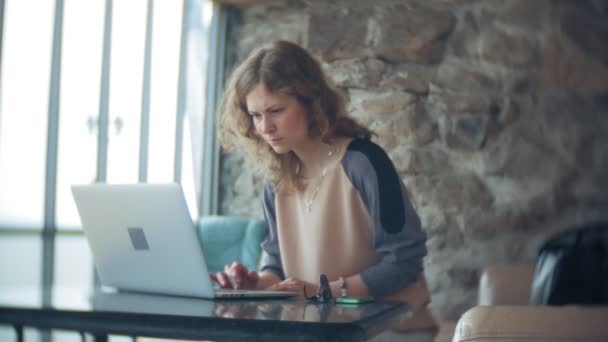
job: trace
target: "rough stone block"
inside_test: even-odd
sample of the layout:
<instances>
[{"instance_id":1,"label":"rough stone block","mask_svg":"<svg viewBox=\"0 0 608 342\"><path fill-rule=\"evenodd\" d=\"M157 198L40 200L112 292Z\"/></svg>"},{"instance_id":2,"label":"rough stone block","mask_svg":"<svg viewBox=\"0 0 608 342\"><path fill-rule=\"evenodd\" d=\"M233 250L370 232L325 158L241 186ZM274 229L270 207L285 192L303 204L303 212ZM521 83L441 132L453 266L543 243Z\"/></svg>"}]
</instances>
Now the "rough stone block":
<instances>
[{"instance_id":1,"label":"rough stone block","mask_svg":"<svg viewBox=\"0 0 608 342\"><path fill-rule=\"evenodd\" d=\"M477 44L481 57L490 62L503 65L508 67L519 68L531 67L538 64L540 56L538 44L535 39L535 33L529 32L525 33L517 32L508 32L495 29L483 31Z\"/></svg>"},{"instance_id":2,"label":"rough stone block","mask_svg":"<svg viewBox=\"0 0 608 342\"><path fill-rule=\"evenodd\" d=\"M443 96L446 106L446 114L459 113L488 113L494 102L490 94L471 93L473 94L444 94Z\"/></svg>"},{"instance_id":3,"label":"rough stone block","mask_svg":"<svg viewBox=\"0 0 608 342\"><path fill-rule=\"evenodd\" d=\"M497 20L503 23L506 23L512 26L527 28L536 32L540 30L545 23L543 14L551 5L550 0L536 0L532 1L528 0L510 0L508 1L504 1L497 7Z\"/></svg>"},{"instance_id":4,"label":"rough stone block","mask_svg":"<svg viewBox=\"0 0 608 342\"><path fill-rule=\"evenodd\" d=\"M413 104L416 100L417 96L404 92L391 92L389 93L380 93L373 97L369 97L362 100L361 105L362 109L368 112L378 114L387 114L396 113L405 109L409 105Z\"/></svg>"},{"instance_id":5,"label":"rough stone block","mask_svg":"<svg viewBox=\"0 0 608 342\"><path fill-rule=\"evenodd\" d=\"M398 4L398 5L378 7L370 21L370 28L368 32L370 39L370 45L375 55L393 62L410 62L424 64L434 64L439 62L442 58L446 38L453 29L455 22L454 16L449 11L441 11L419 6Z\"/></svg>"},{"instance_id":6,"label":"rough stone block","mask_svg":"<svg viewBox=\"0 0 608 342\"><path fill-rule=\"evenodd\" d=\"M383 76L383 78L380 82L379 86L382 87L397 89L416 94L422 96L426 96L429 92L429 84L431 77L431 70L412 66L413 65L406 65L406 66L387 71Z\"/></svg>"},{"instance_id":7,"label":"rough stone block","mask_svg":"<svg viewBox=\"0 0 608 342\"><path fill-rule=\"evenodd\" d=\"M543 54L544 58L539 71L533 75L534 79L534 86L537 91L546 92L564 92L581 95L590 95L608 92L608 67L599 63L599 62L589 58L579 51L572 48L570 44L566 44L558 37L553 36L547 38L544 47Z\"/></svg>"},{"instance_id":8,"label":"rough stone block","mask_svg":"<svg viewBox=\"0 0 608 342\"><path fill-rule=\"evenodd\" d=\"M441 88L458 92L466 91L470 93L487 92L496 92L500 87L499 82L491 77L485 74L477 67L473 64L468 63L462 60L452 59L448 59L438 67L433 82Z\"/></svg>"},{"instance_id":9,"label":"rough stone block","mask_svg":"<svg viewBox=\"0 0 608 342\"><path fill-rule=\"evenodd\" d=\"M605 8L601 9L595 8L589 1L567 2L562 2L559 11L559 16L560 26L565 36L582 50L587 55L595 58L605 65L608 65L608 13Z\"/></svg>"},{"instance_id":10,"label":"rough stone block","mask_svg":"<svg viewBox=\"0 0 608 342\"><path fill-rule=\"evenodd\" d=\"M488 133L489 119L487 115L483 114L465 114L454 117L449 117L445 119L446 124L445 133L445 142L448 147L463 150L478 150L482 148L485 142Z\"/></svg>"},{"instance_id":11,"label":"rough stone block","mask_svg":"<svg viewBox=\"0 0 608 342\"><path fill-rule=\"evenodd\" d=\"M437 148L410 148L405 145L400 145L389 153L390 156L398 172L406 174L416 174L423 173L428 174L444 172L449 166L449 156L443 151Z\"/></svg>"},{"instance_id":12,"label":"rough stone block","mask_svg":"<svg viewBox=\"0 0 608 342\"><path fill-rule=\"evenodd\" d=\"M443 173L435 175L421 175L408 182L408 187L412 193L416 194L417 202L420 206L433 206L451 215L459 215L464 212L471 211L476 208L490 209L494 202L494 196L488 187L473 173L469 171L464 171L460 172L451 167Z\"/></svg>"},{"instance_id":13,"label":"rough stone block","mask_svg":"<svg viewBox=\"0 0 608 342\"><path fill-rule=\"evenodd\" d=\"M442 56L446 38L453 29L455 22L454 16L449 11L441 11L416 5L388 4L365 5L360 3L356 3L351 7L323 6L315 7L311 12L308 35L310 49L327 61L354 58L366 55L379 57L392 62L411 62L423 64L431 64L439 62Z\"/></svg>"},{"instance_id":14,"label":"rough stone block","mask_svg":"<svg viewBox=\"0 0 608 342\"><path fill-rule=\"evenodd\" d=\"M376 86L379 82L385 70L384 62L377 59L363 58L365 59L359 59L337 60L333 62L324 64L324 69L337 86L341 87L358 88L368 88Z\"/></svg>"},{"instance_id":15,"label":"rough stone block","mask_svg":"<svg viewBox=\"0 0 608 342\"><path fill-rule=\"evenodd\" d=\"M427 144L433 141L437 135L436 125L431 120L424 108L420 103L416 103L399 112L391 118L390 132L397 137L397 141L401 144L410 145L410 144L419 146Z\"/></svg>"},{"instance_id":16,"label":"rough stone block","mask_svg":"<svg viewBox=\"0 0 608 342\"><path fill-rule=\"evenodd\" d=\"M365 38L367 34L367 25L361 24L367 22L369 17L369 10L355 6L351 7L337 8L330 6L320 5L314 7L311 12L308 27L308 39L309 49L326 61L332 61L338 59L352 59L367 55L366 50L367 50Z\"/></svg>"}]
</instances>

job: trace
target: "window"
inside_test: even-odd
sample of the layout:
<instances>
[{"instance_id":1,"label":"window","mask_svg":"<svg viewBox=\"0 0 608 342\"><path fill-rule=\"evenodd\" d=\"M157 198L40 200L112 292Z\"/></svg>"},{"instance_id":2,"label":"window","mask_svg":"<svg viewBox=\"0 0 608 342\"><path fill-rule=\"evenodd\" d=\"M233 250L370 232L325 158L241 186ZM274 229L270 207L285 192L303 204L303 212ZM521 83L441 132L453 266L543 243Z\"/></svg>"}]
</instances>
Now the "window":
<instances>
[{"instance_id":1,"label":"window","mask_svg":"<svg viewBox=\"0 0 608 342\"><path fill-rule=\"evenodd\" d=\"M215 118L204 113L213 112L214 104L206 101L210 87L215 88L221 75L207 75L208 63L218 60L218 19L220 9L209 0L30 0L0 0L0 154L0 292L19 287L31 287L32 301L46 305L65 300L57 292L45 294L42 288L49 285L72 286L93 286L94 274L92 259L82 233L77 212L71 196L70 185L96 182L119 183L152 182L181 182L191 214L195 219L200 213L211 214L214 206L212 190L201 191L202 187L215 181L211 177L218 174L211 170L216 147L214 132ZM26 331L26 337L45 340L80 341L75 333ZM1 327L0 340L12 339L12 329ZM211 66L208 70L222 70Z\"/></svg>"}]
</instances>

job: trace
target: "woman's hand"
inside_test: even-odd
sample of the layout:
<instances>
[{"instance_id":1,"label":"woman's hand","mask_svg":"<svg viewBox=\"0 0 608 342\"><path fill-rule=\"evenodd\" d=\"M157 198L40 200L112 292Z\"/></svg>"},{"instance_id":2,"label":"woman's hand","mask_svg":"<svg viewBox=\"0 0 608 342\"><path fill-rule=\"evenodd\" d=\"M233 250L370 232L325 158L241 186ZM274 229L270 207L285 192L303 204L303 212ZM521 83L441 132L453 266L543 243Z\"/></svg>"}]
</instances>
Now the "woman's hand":
<instances>
[{"instance_id":1,"label":"woman's hand","mask_svg":"<svg viewBox=\"0 0 608 342\"><path fill-rule=\"evenodd\" d=\"M223 303L215 302L214 314L219 317L230 318L255 318L258 310L258 305L247 304L237 303L233 302L224 304Z\"/></svg>"},{"instance_id":2,"label":"woman's hand","mask_svg":"<svg viewBox=\"0 0 608 342\"><path fill-rule=\"evenodd\" d=\"M294 292L301 296L308 296L308 297L316 295L318 291L318 286L304 281L296 278L289 278L285 280L266 288L268 289L266 290L283 291ZM306 288L306 293L304 292L304 288Z\"/></svg>"},{"instance_id":3,"label":"woman's hand","mask_svg":"<svg viewBox=\"0 0 608 342\"><path fill-rule=\"evenodd\" d=\"M229 289L256 289L259 279L258 273L254 271L250 271L243 265L235 261L229 265L226 265L223 272L219 272L215 274L210 275L211 279L222 288Z\"/></svg>"}]
</instances>

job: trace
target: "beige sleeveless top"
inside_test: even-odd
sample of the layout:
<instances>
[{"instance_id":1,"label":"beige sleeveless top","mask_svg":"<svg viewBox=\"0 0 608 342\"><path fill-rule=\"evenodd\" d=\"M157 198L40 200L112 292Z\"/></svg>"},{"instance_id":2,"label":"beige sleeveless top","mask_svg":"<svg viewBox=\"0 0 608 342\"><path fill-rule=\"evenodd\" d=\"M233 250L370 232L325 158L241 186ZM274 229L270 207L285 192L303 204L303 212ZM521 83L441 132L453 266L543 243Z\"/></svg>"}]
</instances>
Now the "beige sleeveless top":
<instances>
[{"instance_id":1,"label":"beige sleeveless top","mask_svg":"<svg viewBox=\"0 0 608 342\"><path fill-rule=\"evenodd\" d=\"M337 154L328 164L325 176L310 180L309 191L279 191L275 193L267 186L265 193L265 214L270 227L270 234L263 244L265 254L261 270L282 270L282 276L298 278L317 285L320 274L325 274L330 281L360 273L373 296L379 293L384 297L407 302L415 316L409 316L397 326L397 330L434 327L434 323L426 308L430 298L422 270L422 258L426 253L425 243L426 235L421 231L419 219L408 200L406 192L400 179L390 184L391 177L396 177L396 173L386 154L376 145L367 140L344 141ZM318 190L308 211L305 202L310 201L312 190L318 186ZM406 283L402 288L391 288L391 283ZM398 213L391 213L395 207L399 209ZM391 191L382 192L389 186Z\"/></svg>"}]
</instances>

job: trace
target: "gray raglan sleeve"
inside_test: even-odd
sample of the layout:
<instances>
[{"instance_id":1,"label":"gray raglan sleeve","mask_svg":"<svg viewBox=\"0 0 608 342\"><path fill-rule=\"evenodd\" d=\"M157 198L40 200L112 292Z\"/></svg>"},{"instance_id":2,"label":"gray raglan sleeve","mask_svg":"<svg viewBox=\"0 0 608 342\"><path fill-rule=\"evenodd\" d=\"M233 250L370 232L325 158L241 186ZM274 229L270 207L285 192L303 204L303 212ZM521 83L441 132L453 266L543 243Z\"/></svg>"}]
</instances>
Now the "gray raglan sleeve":
<instances>
[{"instance_id":1,"label":"gray raglan sleeve","mask_svg":"<svg viewBox=\"0 0 608 342\"><path fill-rule=\"evenodd\" d=\"M345 171L353 185L357 189L368 209L373 222L373 242L375 250L380 257L379 262L360 272L363 281L372 295L380 297L392 294L406 287L416 281L423 271L423 258L426 254L426 234L421 228L420 220L408 197L407 192L392 163L384 151L378 146L367 140L360 140L352 142L342 162Z\"/></svg>"},{"instance_id":2,"label":"gray raglan sleeve","mask_svg":"<svg viewBox=\"0 0 608 342\"><path fill-rule=\"evenodd\" d=\"M285 278L282 266L280 250L278 241L275 210L275 194L271 186L268 182L265 182L264 191L264 204L263 202L265 220L267 224L267 234L261 245L262 249L262 258L260 268L260 272L266 271L274 273L282 279L286 279Z\"/></svg>"}]
</instances>

